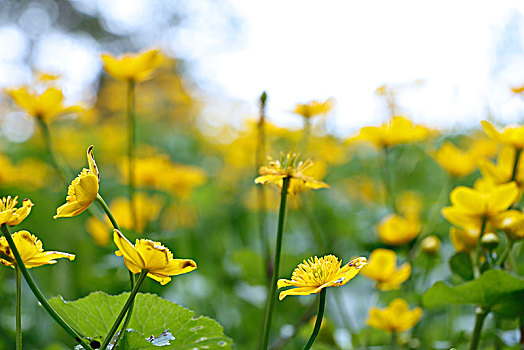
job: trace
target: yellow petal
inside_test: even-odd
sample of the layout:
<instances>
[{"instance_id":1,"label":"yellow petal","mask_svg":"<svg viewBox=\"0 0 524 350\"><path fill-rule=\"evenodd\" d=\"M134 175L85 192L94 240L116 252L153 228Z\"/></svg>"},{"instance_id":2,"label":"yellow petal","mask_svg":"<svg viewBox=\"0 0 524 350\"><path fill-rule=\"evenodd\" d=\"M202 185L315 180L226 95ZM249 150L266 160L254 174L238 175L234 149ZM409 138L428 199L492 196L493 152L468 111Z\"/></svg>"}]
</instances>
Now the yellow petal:
<instances>
[{"instance_id":1,"label":"yellow petal","mask_svg":"<svg viewBox=\"0 0 524 350\"><path fill-rule=\"evenodd\" d=\"M113 234L113 238L115 243L119 249L120 254L122 254L124 258L125 262L129 262L131 266L135 267L140 270L145 268L145 262L135 248L119 230L114 229ZM126 263L126 266L130 267Z\"/></svg>"},{"instance_id":2,"label":"yellow petal","mask_svg":"<svg viewBox=\"0 0 524 350\"><path fill-rule=\"evenodd\" d=\"M441 209L442 215L451 223L457 226L461 227L476 226L480 227L482 220L480 216L473 216L463 212L462 210L456 207L446 207Z\"/></svg>"},{"instance_id":3,"label":"yellow petal","mask_svg":"<svg viewBox=\"0 0 524 350\"><path fill-rule=\"evenodd\" d=\"M97 177L98 181L99 182L100 182L100 178L98 169L94 158L93 151L93 146L91 145L87 150L87 157L89 168L91 174Z\"/></svg>"},{"instance_id":4,"label":"yellow petal","mask_svg":"<svg viewBox=\"0 0 524 350\"><path fill-rule=\"evenodd\" d=\"M450 198L452 205L456 207L462 211L467 214L476 215L480 215L484 214L486 209L485 205L485 201L481 194L477 191L473 189L463 186L458 186L450 193Z\"/></svg>"},{"instance_id":5,"label":"yellow petal","mask_svg":"<svg viewBox=\"0 0 524 350\"><path fill-rule=\"evenodd\" d=\"M75 259L75 255L73 254L66 253L54 251L47 251L40 253L31 258L24 262L27 268L35 267L47 264L56 264L56 259L61 258L66 258L71 261Z\"/></svg>"},{"instance_id":6,"label":"yellow petal","mask_svg":"<svg viewBox=\"0 0 524 350\"><path fill-rule=\"evenodd\" d=\"M378 288L383 291L392 290L398 289L402 283L406 281L411 275L411 265L407 262L402 265L394 273L390 275L388 279L383 281L383 282L378 284Z\"/></svg>"},{"instance_id":7,"label":"yellow petal","mask_svg":"<svg viewBox=\"0 0 524 350\"><path fill-rule=\"evenodd\" d=\"M486 134L493 140L497 142L499 142L501 135L492 124L486 121L481 121L481 124Z\"/></svg>"},{"instance_id":8,"label":"yellow petal","mask_svg":"<svg viewBox=\"0 0 524 350\"><path fill-rule=\"evenodd\" d=\"M161 272L166 275L178 275L190 272L197 268L197 264L193 260L189 259L171 259L165 268Z\"/></svg>"},{"instance_id":9,"label":"yellow petal","mask_svg":"<svg viewBox=\"0 0 524 350\"><path fill-rule=\"evenodd\" d=\"M149 277L154 280L158 282L162 285L164 285L170 282L171 281L171 277L165 275L153 273L154 272L150 272L146 275Z\"/></svg>"},{"instance_id":10,"label":"yellow petal","mask_svg":"<svg viewBox=\"0 0 524 350\"><path fill-rule=\"evenodd\" d=\"M33 205L34 205L31 201L30 199L24 199L23 204L23 206L13 211L11 218L6 222L8 225L13 226L20 224L29 214ZM0 222L2 222L1 218Z\"/></svg>"},{"instance_id":11,"label":"yellow petal","mask_svg":"<svg viewBox=\"0 0 524 350\"><path fill-rule=\"evenodd\" d=\"M312 294L316 287L301 287L297 288L293 288L280 292L279 296L279 300L283 300L286 296L292 295L301 296L308 295Z\"/></svg>"},{"instance_id":12,"label":"yellow petal","mask_svg":"<svg viewBox=\"0 0 524 350\"><path fill-rule=\"evenodd\" d=\"M396 266L396 255L394 251L386 249L379 248L374 250L370 255L368 265L362 268L362 274L377 281L381 281L386 280L394 273Z\"/></svg>"},{"instance_id":13,"label":"yellow petal","mask_svg":"<svg viewBox=\"0 0 524 350\"><path fill-rule=\"evenodd\" d=\"M390 331L390 326L388 321L386 317L385 316L385 312L381 310L376 307L372 307L369 311L369 316L366 322L371 327L383 330Z\"/></svg>"},{"instance_id":14,"label":"yellow petal","mask_svg":"<svg viewBox=\"0 0 524 350\"><path fill-rule=\"evenodd\" d=\"M93 175L88 175L86 176L80 176L78 183L74 187L77 200L80 205L86 209L93 203L96 198L98 191L99 185L97 176Z\"/></svg>"},{"instance_id":15,"label":"yellow petal","mask_svg":"<svg viewBox=\"0 0 524 350\"><path fill-rule=\"evenodd\" d=\"M144 262L144 268L145 268L151 271L161 271L166 268L169 258L169 250L165 247L158 245L153 241L144 239L136 240L135 248L138 253Z\"/></svg>"},{"instance_id":16,"label":"yellow petal","mask_svg":"<svg viewBox=\"0 0 524 350\"><path fill-rule=\"evenodd\" d=\"M498 186L490 193L487 201L488 205L488 210L490 215L494 215L508 209L511 205L516 199L519 193L517 186L515 182L509 183Z\"/></svg>"}]
</instances>

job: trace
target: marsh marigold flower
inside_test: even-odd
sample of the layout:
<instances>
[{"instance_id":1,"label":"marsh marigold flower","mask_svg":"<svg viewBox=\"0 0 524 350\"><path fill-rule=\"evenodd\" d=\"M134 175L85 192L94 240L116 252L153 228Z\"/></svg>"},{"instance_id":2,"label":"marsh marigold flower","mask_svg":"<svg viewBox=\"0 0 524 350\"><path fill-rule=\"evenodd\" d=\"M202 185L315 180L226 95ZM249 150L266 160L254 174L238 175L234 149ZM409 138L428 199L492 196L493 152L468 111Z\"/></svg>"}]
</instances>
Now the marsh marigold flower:
<instances>
[{"instance_id":1,"label":"marsh marigold flower","mask_svg":"<svg viewBox=\"0 0 524 350\"><path fill-rule=\"evenodd\" d=\"M126 54L117 58L117 57L107 54L102 54L102 59L104 64L104 68L108 74L117 79L122 80L139 82L151 79L153 72L162 62L162 57L159 50L150 50L141 53L133 54Z\"/></svg>"},{"instance_id":2,"label":"marsh marigold flower","mask_svg":"<svg viewBox=\"0 0 524 350\"><path fill-rule=\"evenodd\" d=\"M65 204L57 208L57 213L54 217L55 220L59 217L72 217L80 214L88 208L93 203L97 196L99 188L99 175L93 154L93 146L90 146L87 150L87 157L89 169L84 168L80 174L73 180L68 188L68 191Z\"/></svg>"},{"instance_id":3,"label":"marsh marigold flower","mask_svg":"<svg viewBox=\"0 0 524 350\"><path fill-rule=\"evenodd\" d=\"M13 100L18 107L32 117L38 118L45 122L49 122L53 118L60 115L74 113L78 113L84 111L82 107L75 105L67 107L63 105L64 96L61 90L55 87L49 87L40 95L36 92L25 87L14 89L7 89L6 92Z\"/></svg>"},{"instance_id":4,"label":"marsh marigold flower","mask_svg":"<svg viewBox=\"0 0 524 350\"><path fill-rule=\"evenodd\" d=\"M427 254L430 255L434 255L438 253L440 249L441 243L438 237L434 235L430 235L426 237L421 241L421 250Z\"/></svg>"},{"instance_id":5,"label":"marsh marigold flower","mask_svg":"<svg viewBox=\"0 0 524 350\"><path fill-rule=\"evenodd\" d=\"M317 180L313 177L314 172L313 165L314 163L310 160L302 161L298 162L298 154L292 153L285 155L282 152L281 156L281 160L274 160L269 158L270 161L268 166L262 166L259 171L260 176L255 179L255 183L262 183L260 184L273 183L280 189L282 189L284 177L290 179L288 190L288 194L295 194L308 188L312 189L329 188L329 185L321 181Z\"/></svg>"},{"instance_id":6,"label":"marsh marigold flower","mask_svg":"<svg viewBox=\"0 0 524 350\"><path fill-rule=\"evenodd\" d=\"M416 125L413 122L406 118L401 116L394 116L393 118L378 127L362 127L359 134L347 140L348 143L361 142L368 142L379 148L391 147L396 145L421 141L425 140L431 136L432 131L424 126Z\"/></svg>"},{"instance_id":7,"label":"marsh marigold flower","mask_svg":"<svg viewBox=\"0 0 524 350\"><path fill-rule=\"evenodd\" d=\"M496 142L514 147L515 148L521 150L524 148L524 126L509 126L505 127L502 131L498 131L492 124L486 121L481 122L483 128L485 132L490 138Z\"/></svg>"},{"instance_id":8,"label":"marsh marigold flower","mask_svg":"<svg viewBox=\"0 0 524 350\"><path fill-rule=\"evenodd\" d=\"M408 303L404 299L396 298L384 309L380 309L376 307L371 308L369 312L369 316L366 322L369 326L389 332L403 332L408 330L418 323L422 316L423 312L420 307L416 307L410 311Z\"/></svg>"},{"instance_id":9,"label":"marsh marigold flower","mask_svg":"<svg viewBox=\"0 0 524 350\"><path fill-rule=\"evenodd\" d=\"M460 227L480 227L482 220L492 220L499 214L508 209L515 201L519 194L517 186L515 182L489 187L477 185L475 189L463 186L456 187L450 194L451 207L446 207L442 209L442 215L451 223Z\"/></svg>"},{"instance_id":10,"label":"marsh marigold flower","mask_svg":"<svg viewBox=\"0 0 524 350\"><path fill-rule=\"evenodd\" d=\"M405 218L397 214L390 214L382 220L378 227L378 233L381 240L385 243L392 246L397 246L405 244L413 240L420 233L421 226L417 218L410 218L412 217Z\"/></svg>"},{"instance_id":11,"label":"marsh marigold flower","mask_svg":"<svg viewBox=\"0 0 524 350\"><path fill-rule=\"evenodd\" d=\"M0 201L0 225L5 223L10 226L14 226L20 224L29 214L33 205L30 199L24 199L22 207L16 208L15 207L18 202L18 197L11 198L11 196L3 197Z\"/></svg>"},{"instance_id":12,"label":"marsh marigold flower","mask_svg":"<svg viewBox=\"0 0 524 350\"><path fill-rule=\"evenodd\" d=\"M462 229L454 227L451 227L449 233L452 244L457 252L468 252L476 248L477 242L479 238L480 234L480 225L475 227L466 227Z\"/></svg>"},{"instance_id":13,"label":"marsh marigold flower","mask_svg":"<svg viewBox=\"0 0 524 350\"><path fill-rule=\"evenodd\" d=\"M376 285L378 289L383 291L399 289L401 284L409 278L411 274L411 265L407 262L397 268L396 264L397 258L395 252L391 250L378 248L374 250L370 255L369 262L367 266L363 269L362 274L376 281Z\"/></svg>"},{"instance_id":14,"label":"marsh marigold flower","mask_svg":"<svg viewBox=\"0 0 524 350\"><path fill-rule=\"evenodd\" d=\"M287 295L304 295L317 294L324 288L341 286L346 284L358 274L361 268L367 264L366 257L361 257L354 259L347 264L341 267L341 263L335 255L328 255L320 258L316 256L302 262L293 272L291 280L283 279L278 280L277 287L280 288L292 286L293 288L283 291L279 295L279 300L283 300Z\"/></svg>"},{"instance_id":15,"label":"marsh marigold flower","mask_svg":"<svg viewBox=\"0 0 524 350\"><path fill-rule=\"evenodd\" d=\"M56 251L44 251L42 243L38 238L27 231L24 230L13 233L12 237L16 247L19 252L24 264L28 268L37 267L43 265L56 263L55 259L62 258L66 258L72 261L75 259L75 255ZM0 239L0 251L1 255L0 262L2 265L14 267L17 264L14 256L5 237L1 236Z\"/></svg>"},{"instance_id":16,"label":"marsh marigold flower","mask_svg":"<svg viewBox=\"0 0 524 350\"><path fill-rule=\"evenodd\" d=\"M457 177L462 177L468 175L474 171L476 166L475 161L475 157L468 152L458 149L453 143L445 141L442 145L440 149L434 153L434 157L438 164L451 175Z\"/></svg>"},{"instance_id":17,"label":"marsh marigold flower","mask_svg":"<svg viewBox=\"0 0 524 350\"><path fill-rule=\"evenodd\" d=\"M322 102L314 100L304 104L297 104L294 108L293 113L301 115L305 118L310 118L322 114L326 114L332 110L333 106L333 99L327 99L326 101Z\"/></svg>"},{"instance_id":18,"label":"marsh marigold flower","mask_svg":"<svg viewBox=\"0 0 524 350\"><path fill-rule=\"evenodd\" d=\"M509 210L497 216L497 221L495 222L495 226L505 232L510 239L515 241L519 240L524 239L524 213L518 210Z\"/></svg>"},{"instance_id":19,"label":"marsh marigold flower","mask_svg":"<svg viewBox=\"0 0 524 350\"><path fill-rule=\"evenodd\" d=\"M143 269L148 270L147 276L158 282L163 286L172 280L170 276L178 275L190 272L197 268L196 263L190 259L174 259L171 251L159 242L155 242L147 239L137 239L135 245L131 244L121 232L115 229L113 235L114 241L119 249L114 253L118 256L122 256L127 267L133 274L140 273Z\"/></svg>"},{"instance_id":20,"label":"marsh marigold flower","mask_svg":"<svg viewBox=\"0 0 524 350\"><path fill-rule=\"evenodd\" d=\"M489 160L484 158L485 159L480 160L478 166L481 173L484 178L489 180L495 184L503 184L511 181L512 176L515 163L516 149L506 145L500 152L497 158L497 163L495 164ZM519 157L519 161L517 165L515 181L517 182L518 186L522 188L524 185L524 157Z\"/></svg>"}]
</instances>

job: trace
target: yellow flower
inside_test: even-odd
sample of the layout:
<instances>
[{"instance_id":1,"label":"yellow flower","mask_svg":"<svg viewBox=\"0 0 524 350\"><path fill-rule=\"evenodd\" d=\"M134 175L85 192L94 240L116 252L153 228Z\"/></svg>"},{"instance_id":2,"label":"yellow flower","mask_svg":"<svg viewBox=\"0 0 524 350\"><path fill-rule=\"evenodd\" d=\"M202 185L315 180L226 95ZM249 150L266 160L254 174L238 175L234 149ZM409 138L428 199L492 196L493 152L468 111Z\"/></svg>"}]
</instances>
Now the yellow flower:
<instances>
[{"instance_id":1,"label":"yellow flower","mask_svg":"<svg viewBox=\"0 0 524 350\"><path fill-rule=\"evenodd\" d=\"M138 273L145 269L148 270L147 276L158 282L163 286L172 280L170 276L178 275L190 272L197 268L196 263L190 259L174 259L173 255L169 249L163 246L160 242L156 242L146 239L137 239L134 246L129 242L121 232L115 229L113 235L114 241L119 249L114 253L118 256L123 256L124 262L128 269L134 274Z\"/></svg>"},{"instance_id":2,"label":"yellow flower","mask_svg":"<svg viewBox=\"0 0 524 350\"><path fill-rule=\"evenodd\" d=\"M451 223L460 227L475 227L480 226L483 220L490 220L502 212L508 209L518 196L519 192L515 182L511 182L503 185L496 185L490 188L487 187L483 188L470 188L463 186L457 187L450 193L451 207L446 207L442 209L442 215Z\"/></svg>"},{"instance_id":3,"label":"yellow flower","mask_svg":"<svg viewBox=\"0 0 524 350\"><path fill-rule=\"evenodd\" d=\"M44 251L42 243L38 238L27 231L24 230L13 233L12 237L16 247L20 254L25 266L28 268L36 267L47 264L55 264L57 258L67 258L71 261L75 259L75 255L56 251ZM14 256L5 237L1 236L0 239L0 255L1 253L0 263L4 265L13 267L17 264Z\"/></svg>"},{"instance_id":4,"label":"yellow flower","mask_svg":"<svg viewBox=\"0 0 524 350\"><path fill-rule=\"evenodd\" d=\"M511 87L511 91L516 94L519 94L524 92L524 85L520 86L514 87Z\"/></svg>"},{"instance_id":5,"label":"yellow flower","mask_svg":"<svg viewBox=\"0 0 524 350\"><path fill-rule=\"evenodd\" d=\"M379 309L376 307L371 308L369 312L369 316L366 322L369 326L389 332L403 332L408 330L418 323L422 316L423 312L419 306L409 311L409 305L404 299L396 298L391 302L387 308L383 309Z\"/></svg>"},{"instance_id":6,"label":"yellow flower","mask_svg":"<svg viewBox=\"0 0 524 350\"><path fill-rule=\"evenodd\" d=\"M57 208L57 213L54 217L55 220L59 217L72 217L80 214L88 208L93 203L97 196L99 187L99 175L93 154L93 146L90 146L87 150L87 157L89 169L84 168L80 174L74 179L68 188L68 192L65 204Z\"/></svg>"},{"instance_id":7,"label":"yellow flower","mask_svg":"<svg viewBox=\"0 0 524 350\"><path fill-rule=\"evenodd\" d=\"M411 241L420 233L421 226L417 218L405 218L397 214L390 214L382 220L378 227L378 233L381 240L385 243L392 246L397 246L405 244Z\"/></svg>"},{"instance_id":8,"label":"yellow flower","mask_svg":"<svg viewBox=\"0 0 524 350\"><path fill-rule=\"evenodd\" d=\"M0 201L0 225L5 223L10 226L14 226L20 224L29 214L33 205L30 199L24 199L22 206L23 207L15 208L17 202L18 196L11 198L11 196L3 197Z\"/></svg>"},{"instance_id":9,"label":"yellow flower","mask_svg":"<svg viewBox=\"0 0 524 350\"><path fill-rule=\"evenodd\" d=\"M421 193L417 191L406 191L399 195L396 201L397 209L399 213L410 220L414 221L418 221L419 215L423 207L423 201Z\"/></svg>"},{"instance_id":10,"label":"yellow flower","mask_svg":"<svg viewBox=\"0 0 524 350\"><path fill-rule=\"evenodd\" d=\"M316 256L302 262L293 272L291 280L283 279L278 280L277 285L279 289L285 287L291 286L296 287L283 291L279 294L279 300L283 300L287 295L304 295L317 294L324 288L341 286L346 284L358 274L361 268L367 264L366 257L361 257L354 259L347 264L341 267L341 263L335 255L328 255L320 258Z\"/></svg>"},{"instance_id":11,"label":"yellow flower","mask_svg":"<svg viewBox=\"0 0 524 350\"><path fill-rule=\"evenodd\" d=\"M157 219L163 206L164 199L159 195L153 196L149 196L144 193L140 192L135 195L136 215L137 213L136 222L137 226L136 228L137 232L141 232L152 222ZM111 211L122 228L131 229L133 228L133 220L130 211L129 199L124 197L117 197L112 202L110 206Z\"/></svg>"},{"instance_id":12,"label":"yellow flower","mask_svg":"<svg viewBox=\"0 0 524 350\"><path fill-rule=\"evenodd\" d=\"M515 210L508 210L498 216L494 226L504 231L510 239L514 241L524 239L524 215L521 211Z\"/></svg>"},{"instance_id":13,"label":"yellow flower","mask_svg":"<svg viewBox=\"0 0 524 350\"><path fill-rule=\"evenodd\" d=\"M451 241L454 247L457 252L468 252L476 248L480 233L480 227L465 227L464 229L460 229L455 227L451 227L449 232Z\"/></svg>"},{"instance_id":14,"label":"yellow flower","mask_svg":"<svg viewBox=\"0 0 524 350\"><path fill-rule=\"evenodd\" d=\"M100 246L105 246L109 243L110 237L110 233L112 232L113 228L108 218L103 221L94 216L92 216L87 219L86 224L86 229L93 239L95 243Z\"/></svg>"},{"instance_id":15,"label":"yellow flower","mask_svg":"<svg viewBox=\"0 0 524 350\"><path fill-rule=\"evenodd\" d=\"M63 103L64 97L62 91L55 87L49 87L40 95L26 87L23 87L15 89L9 89L5 91L9 94L17 106L31 116L38 118L45 122L49 122L53 118L59 115L74 113L78 113L84 111L82 107L75 105L67 107L64 107Z\"/></svg>"},{"instance_id":16,"label":"yellow flower","mask_svg":"<svg viewBox=\"0 0 524 350\"><path fill-rule=\"evenodd\" d=\"M452 176L460 177L465 176L471 173L475 170L475 159L469 152L465 152L458 149L455 145L450 142L445 141L442 145L440 149L434 153L434 157L438 164Z\"/></svg>"},{"instance_id":17,"label":"yellow flower","mask_svg":"<svg viewBox=\"0 0 524 350\"><path fill-rule=\"evenodd\" d=\"M499 143L511 146L521 150L524 148L524 126L508 126L503 129L502 132L498 131L492 124L486 121L482 121L482 126L486 134L493 140Z\"/></svg>"},{"instance_id":18,"label":"yellow flower","mask_svg":"<svg viewBox=\"0 0 524 350\"><path fill-rule=\"evenodd\" d=\"M507 147L502 148L497 158L497 165L486 159L480 160L478 166L482 176L495 184L502 184L510 182L513 172L516 152L515 148L507 146ZM524 185L524 157L519 157L519 161L517 167L517 171L515 180L521 189Z\"/></svg>"},{"instance_id":19,"label":"yellow flower","mask_svg":"<svg viewBox=\"0 0 524 350\"><path fill-rule=\"evenodd\" d=\"M327 99L326 101L322 102L314 100L304 104L297 104L294 109L293 113L301 115L305 118L310 118L322 114L326 114L332 109L334 104L333 99Z\"/></svg>"},{"instance_id":20,"label":"yellow flower","mask_svg":"<svg viewBox=\"0 0 524 350\"><path fill-rule=\"evenodd\" d=\"M396 145L426 140L431 136L432 132L430 129L422 126L413 124L413 122L401 116L395 116L390 120L378 127L364 127L361 129L359 134L347 140L348 143L359 142L363 141L371 143L378 148L391 147Z\"/></svg>"},{"instance_id":21,"label":"yellow flower","mask_svg":"<svg viewBox=\"0 0 524 350\"><path fill-rule=\"evenodd\" d=\"M432 235L425 237L421 242L421 250L427 254L432 255L434 255L438 253L441 245L441 243L438 237L434 235Z\"/></svg>"},{"instance_id":22,"label":"yellow flower","mask_svg":"<svg viewBox=\"0 0 524 350\"><path fill-rule=\"evenodd\" d=\"M391 250L378 248L371 252L368 265L363 269L362 274L376 281L378 289L384 291L399 289L401 284L409 278L411 274L411 268L410 264L406 262L397 269L396 262L397 258L395 252Z\"/></svg>"},{"instance_id":23,"label":"yellow flower","mask_svg":"<svg viewBox=\"0 0 524 350\"><path fill-rule=\"evenodd\" d=\"M268 166L262 166L259 171L260 176L255 179L255 183L259 183L263 184L270 183L276 184L279 189L282 189L284 178L290 178L288 192L290 194L295 194L308 188L312 189L329 188L329 185L321 181L314 179L313 175L314 171L313 166L313 162L309 160L297 162L298 155L294 153L289 153L285 156L281 152L281 160L274 161L273 159L269 158L270 161Z\"/></svg>"},{"instance_id":24,"label":"yellow flower","mask_svg":"<svg viewBox=\"0 0 524 350\"><path fill-rule=\"evenodd\" d=\"M118 58L108 54L102 54L102 58L106 72L113 77L120 80L129 80L138 82L151 79L153 71L159 66L162 61L162 57L159 50L150 50L142 53L132 54L126 54Z\"/></svg>"}]
</instances>

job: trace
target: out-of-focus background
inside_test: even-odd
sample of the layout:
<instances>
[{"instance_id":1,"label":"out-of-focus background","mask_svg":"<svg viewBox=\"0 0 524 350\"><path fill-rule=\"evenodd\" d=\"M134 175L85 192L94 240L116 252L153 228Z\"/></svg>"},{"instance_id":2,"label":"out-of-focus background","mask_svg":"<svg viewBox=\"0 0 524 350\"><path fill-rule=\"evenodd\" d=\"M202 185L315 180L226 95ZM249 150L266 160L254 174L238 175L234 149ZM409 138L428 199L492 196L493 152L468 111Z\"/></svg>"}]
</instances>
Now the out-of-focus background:
<instances>
[{"instance_id":1,"label":"out-of-focus background","mask_svg":"<svg viewBox=\"0 0 524 350\"><path fill-rule=\"evenodd\" d=\"M417 305L421 294L436 280L450 278L447 260L454 252L448 237L448 224L434 212L448 175L431 156L446 138L467 149L479 138L479 121L485 119L502 123L522 122L524 100L510 89L524 84L524 5L518 1L499 3L484 1L396 1L356 2L204 0L190 1L130 0L0 0L0 89L29 85L38 90L40 72L60 76L51 83L63 89L66 105L81 104L87 112L56 119L49 126L55 148L72 170L71 179L86 165L85 149L92 144L101 175L101 192L125 230L131 224L127 201L125 85L104 73L100 53L120 54L158 47L165 56L153 79L137 85L138 151L137 167L139 231L147 238L161 241L179 257L197 260L198 271L175 279L165 287L148 279L143 288L219 321L240 349L254 349L259 338L266 290L259 234L259 209L254 185L259 95L267 90L267 153L277 158L280 152L296 151L317 162L317 172L332 188L290 199L281 276L289 278L296 264L311 256L334 253L346 262L354 256L368 256L372 249L386 246L377 238L376 227L388 213L375 150L349 147L344 141L362 126L378 125L397 113L442 132L426 143L393 149L394 192L419 199L422 224L431 218L433 232L444 241L438 258L419 257L419 279L405 290L390 292L385 300L401 295ZM86 213L76 218L53 220L56 208L64 202L68 185L51 165L38 124L18 110L6 93L0 96L0 194L31 198L36 206L21 227L41 237L46 249L76 253L77 260L31 270L47 296L61 295L67 300L80 298L97 289L113 294L128 290L128 276L121 260L115 256L109 228ZM327 324L317 344L319 350L388 344L388 336L365 326L367 311L379 301L371 281L361 276L345 287L334 289L328 301ZM28 289L24 288L23 321L25 349L71 349L71 342L41 311ZM461 344L464 329L469 329L459 311L454 315L427 312L406 344L411 347ZM288 298L277 304L272 338L288 349L300 348L311 329L296 326L315 298ZM0 268L0 349L14 348L14 273L8 268ZM308 142L304 142L303 117L293 113L296 103L333 98L334 109L312 121ZM268 190L267 228L270 243L274 240L278 192ZM470 185L480 174L476 171L451 183Z\"/></svg>"}]
</instances>

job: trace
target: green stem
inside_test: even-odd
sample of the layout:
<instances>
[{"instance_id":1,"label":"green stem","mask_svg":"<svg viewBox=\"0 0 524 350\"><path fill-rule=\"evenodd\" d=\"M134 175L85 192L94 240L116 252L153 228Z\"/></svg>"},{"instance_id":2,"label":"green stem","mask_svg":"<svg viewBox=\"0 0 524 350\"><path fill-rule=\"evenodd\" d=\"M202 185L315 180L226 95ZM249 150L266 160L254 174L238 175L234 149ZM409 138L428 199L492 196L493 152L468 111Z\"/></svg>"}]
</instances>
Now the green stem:
<instances>
[{"instance_id":1,"label":"green stem","mask_svg":"<svg viewBox=\"0 0 524 350\"><path fill-rule=\"evenodd\" d=\"M392 350L396 349L397 338L397 334L398 335L396 331L392 330L391 333L391 340L390 347Z\"/></svg>"},{"instance_id":2,"label":"green stem","mask_svg":"<svg viewBox=\"0 0 524 350\"><path fill-rule=\"evenodd\" d=\"M272 314L275 302L277 282L279 270L281 251L286 205L287 195L290 179L289 177L285 177L283 180L281 195L280 209L279 211L278 226L274 260L274 266L271 279L270 290L266 304L266 308L261 345L261 350L265 350L268 348L269 340L269 336Z\"/></svg>"},{"instance_id":3,"label":"green stem","mask_svg":"<svg viewBox=\"0 0 524 350\"><path fill-rule=\"evenodd\" d=\"M132 306L136 295L141 285L145 279L147 275L148 271L147 269L143 269L140 274L137 282L131 292L125 304L117 318L113 324L109 332L101 345L100 349L106 349L106 348L110 342L127 312Z\"/></svg>"},{"instance_id":4,"label":"green stem","mask_svg":"<svg viewBox=\"0 0 524 350\"><path fill-rule=\"evenodd\" d=\"M133 228L136 232L137 228L136 206L134 193L135 191L135 155L136 133L135 99L135 84L134 80L130 79L127 85L127 105L128 139L128 163L129 167L128 172L129 181L128 186L130 206L130 211L133 222Z\"/></svg>"},{"instance_id":5,"label":"green stem","mask_svg":"<svg viewBox=\"0 0 524 350\"><path fill-rule=\"evenodd\" d=\"M387 201L392 208L393 212L397 213L397 209L395 199L394 192L393 194L394 188L393 183L392 170L390 166L390 147L385 146L383 147L384 153L384 162L382 171L383 177L383 182L386 189L386 195Z\"/></svg>"},{"instance_id":6,"label":"green stem","mask_svg":"<svg viewBox=\"0 0 524 350\"><path fill-rule=\"evenodd\" d=\"M102 197L97 193L96 201L102 208L105 213L109 219L113 227L118 230L121 231L121 230L116 220L113 215L108 206Z\"/></svg>"},{"instance_id":7,"label":"green stem","mask_svg":"<svg viewBox=\"0 0 524 350\"><path fill-rule=\"evenodd\" d=\"M515 241L511 240L507 235L506 238L506 242L505 249L503 252L496 261L494 266L498 266L503 267L504 264L512 249L514 244L515 244Z\"/></svg>"},{"instance_id":8,"label":"green stem","mask_svg":"<svg viewBox=\"0 0 524 350\"><path fill-rule=\"evenodd\" d=\"M481 251L481 241L486 225L486 218L483 218L482 221L481 227L476 247L472 255L472 260L474 279L475 279L479 278L480 274L480 270L479 259Z\"/></svg>"},{"instance_id":9,"label":"green stem","mask_svg":"<svg viewBox=\"0 0 524 350\"><path fill-rule=\"evenodd\" d=\"M16 350L22 350L22 337L21 316L21 271L17 264L15 264L16 276Z\"/></svg>"},{"instance_id":10,"label":"green stem","mask_svg":"<svg viewBox=\"0 0 524 350\"><path fill-rule=\"evenodd\" d=\"M480 338L481 333L484 321L489 312L488 310L484 310L478 306L477 307L475 318L475 324L473 332L468 349L469 350L476 350L479 344Z\"/></svg>"},{"instance_id":11,"label":"green stem","mask_svg":"<svg viewBox=\"0 0 524 350\"><path fill-rule=\"evenodd\" d=\"M304 347L304 350L309 350L314 342L320 330L323 318L324 311L325 307L326 293L327 288L323 288L320 293L319 301L319 305L318 312L314 328L312 333L307 343Z\"/></svg>"},{"instance_id":12,"label":"green stem","mask_svg":"<svg viewBox=\"0 0 524 350\"><path fill-rule=\"evenodd\" d=\"M517 177L518 169L518 165L521 153L521 149L516 149L515 152L515 159L513 167L512 176L510 180L510 182L515 181Z\"/></svg>"},{"instance_id":13,"label":"green stem","mask_svg":"<svg viewBox=\"0 0 524 350\"><path fill-rule=\"evenodd\" d=\"M42 131L47 150L52 162L54 167L58 170L64 181L67 183L71 180L71 175L72 173L62 157L59 156L57 152L55 152L50 133L49 128L46 122L45 122L40 118L35 118L37 121Z\"/></svg>"},{"instance_id":14,"label":"green stem","mask_svg":"<svg viewBox=\"0 0 524 350\"><path fill-rule=\"evenodd\" d=\"M304 126L303 127L304 131L303 140L303 150L304 154L307 154L307 152L309 140L311 133L311 122L309 117L303 117Z\"/></svg>"},{"instance_id":15,"label":"green stem","mask_svg":"<svg viewBox=\"0 0 524 350\"><path fill-rule=\"evenodd\" d=\"M16 263L20 269L23 276L31 290L44 309L58 325L62 327L67 333L86 349L93 349L81 338L80 334L71 327L67 323L54 309L43 295L26 268L6 224L2 224L0 228L7 241L16 261Z\"/></svg>"}]
</instances>

